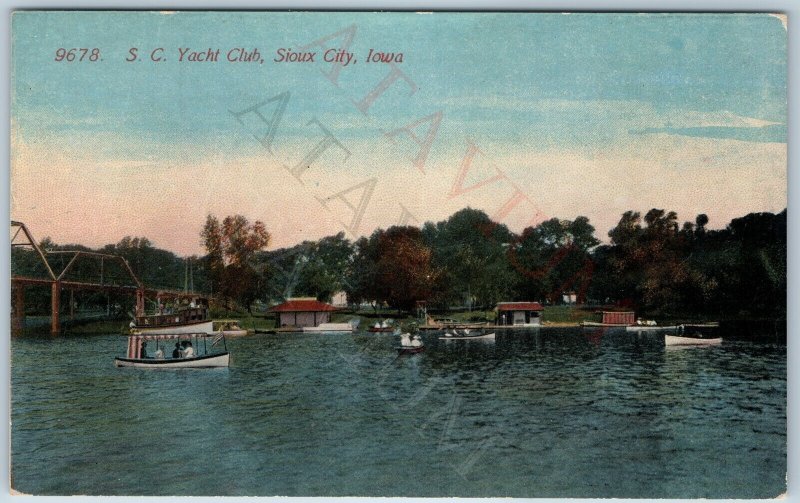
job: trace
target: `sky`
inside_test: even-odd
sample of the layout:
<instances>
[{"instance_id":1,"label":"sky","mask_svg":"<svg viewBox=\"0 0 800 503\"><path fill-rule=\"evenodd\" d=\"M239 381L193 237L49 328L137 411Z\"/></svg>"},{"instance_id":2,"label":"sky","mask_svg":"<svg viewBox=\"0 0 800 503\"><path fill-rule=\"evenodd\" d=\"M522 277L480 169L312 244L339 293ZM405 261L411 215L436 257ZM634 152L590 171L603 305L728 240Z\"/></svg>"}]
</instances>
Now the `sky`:
<instances>
[{"instance_id":1,"label":"sky","mask_svg":"<svg viewBox=\"0 0 800 503\"><path fill-rule=\"evenodd\" d=\"M765 14L605 14L134 12L16 12L12 20L11 219L25 222L38 239L49 236L56 242L101 246L128 236L146 236L157 246L182 255L203 254L199 234L207 215L241 214L266 224L276 248L345 231L351 238L371 233L375 228L442 220L463 207L479 208L517 232L546 219L588 216L603 241L625 210L674 209L682 222L706 212L712 229L724 227L731 219L755 211L779 212L787 205L787 39L784 18ZM343 66L323 61L325 50L345 48L357 62ZM317 52L314 62L276 62L279 52ZM59 48L88 48L84 61L56 61ZM403 56L397 63L367 62L369 50ZM259 49L254 61L227 62L229 50L235 56ZM218 61L187 61L191 53L208 54L219 49ZM97 61L87 60L97 47Z\"/></svg>"}]
</instances>

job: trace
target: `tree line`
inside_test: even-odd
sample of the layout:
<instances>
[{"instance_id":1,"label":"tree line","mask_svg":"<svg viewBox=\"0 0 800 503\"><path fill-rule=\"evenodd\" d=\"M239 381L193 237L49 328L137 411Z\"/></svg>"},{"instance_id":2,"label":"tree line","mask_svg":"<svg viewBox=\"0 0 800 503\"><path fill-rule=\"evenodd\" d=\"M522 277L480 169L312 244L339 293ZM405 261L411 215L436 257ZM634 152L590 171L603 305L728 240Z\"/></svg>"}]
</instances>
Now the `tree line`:
<instances>
[{"instance_id":1,"label":"tree line","mask_svg":"<svg viewBox=\"0 0 800 503\"><path fill-rule=\"evenodd\" d=\"M342 233L267 252L271 237L263 223L237 215L221 219L209 214L200 236L207 255L182 258L153 246L146 238L129 237L96 251L124 256L146 286L179 289L191 286L197 292L212 294L230 309L250 309L295 296L313 296L328 302L336 292L345 292L351 305L385 306L411 312L417 301L425 301L429 307L443 309L467 306L476 309L492 309L497 302L520 300L559 303L563 293L574 293L579 303L624 306L652 315L786 316L786 213L753 213L732 220L724 229L709 230L707 215L698 215L693 222L679 223L675 212L654 208L644 214L628 210L608 233L609 242L602 245L587 217L581 215L573 220L549 219L516 233L478 209L466 208L439 222L427 222L421 226L393 226L352 241ZM42 244L45 249L78 249L79 245L57 245L46 239ZM12 265L25 270L25 256L12 254Z\"/></svg>"}]
</instances>

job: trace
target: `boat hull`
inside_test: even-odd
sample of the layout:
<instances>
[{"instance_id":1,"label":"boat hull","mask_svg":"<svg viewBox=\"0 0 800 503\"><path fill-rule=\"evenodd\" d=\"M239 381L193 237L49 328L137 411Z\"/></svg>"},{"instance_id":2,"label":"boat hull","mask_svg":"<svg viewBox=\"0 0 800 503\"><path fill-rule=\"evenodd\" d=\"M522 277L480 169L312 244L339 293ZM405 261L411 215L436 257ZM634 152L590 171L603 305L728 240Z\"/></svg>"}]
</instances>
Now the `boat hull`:
<instances>
[{"instance_id":1,"label":"boat hull","mask_svg":"<svg viewBox=\"0 0 800 503\"><path fill-rule=\"evenodd\" d=\"M213 330L213 322L210 320L172 326L150 327L148 326L135 326L131 327L131 332L135 334L146 335L160 335L183 334L193 334L198 333L211 334L215 333Z\"/></svg>"},{"instance_id":2,"label":"boat hull","mask_svg":"<svg viewBox=\"0 0 800 503\"><path fill-rule=\"evenodd\" d=\"M496 333L490 333L490 334L471 336L441 336L437 338L440 340L468 340L473 339L494 340Z\"/></svg>"},{"instance_id":3,"label":"boat hull","mask_svg":"<svg viewBox=\"0 0 800 503\"><path fill-rule=\"evenodd\" d=\"M676 326L641 326L635 325L637 326L626 326L626 331L632 332L649 331L675 331L679 328Z\"/></svg>"},{"instance_id":4,"label":"boat hull","mask_svg":"<svg viewBox=\"0 0 800 503\"><path fill-rule=\"evenodd\" d=\"M722 337L714 338L708 338L686 337L665 335L665 346L707 346L718 345L722 343Z\"/></svg>"},{"instance_id":5,"label":"boat hull","mask_svg":"<svg viewBox=\"0 0 800 503\"><path fill-rule=\"evenodd\" d=\"M239 330L223 330L222 332L225 337L234 337L245 336L248 334L247 330L243 329ZM214 333L218 333L220 332L216 332Z\"/></svg>"},{"instance_id":6,"label":"boat hull","mask_svg":"<svg viewBox=\"0 0 800 503\"><path fill-rule=\"evenodd\" d=\"M115 366L120 367L147 368L156 368L160 369L177 368L213 368L228 367L230 360L230 353L221 353L182 359L145 359L115 358Z\"/></svg>"},{"instance_id":7,"label":"boat hull","mask_svg":"<svg viewBox=\"0 0 800 503\"><path fill-rule=\"evenodd\" d=\"M613 324L594 322L585 321L580 323L582 327L610 327L608 328L617 327L627 327L632 325L626 324Z\"/></svg>"},{"instance_id":8,"label":"boat hull","mask_svg":"<svg viewBox=\"0 0 800 503\"><path fill-rule=\"evenodd\" d=\"M400 355L405 354L414 354L423 352L425 350L425 346L400 346L396 348Z\"/></svg>"}]
</instances>

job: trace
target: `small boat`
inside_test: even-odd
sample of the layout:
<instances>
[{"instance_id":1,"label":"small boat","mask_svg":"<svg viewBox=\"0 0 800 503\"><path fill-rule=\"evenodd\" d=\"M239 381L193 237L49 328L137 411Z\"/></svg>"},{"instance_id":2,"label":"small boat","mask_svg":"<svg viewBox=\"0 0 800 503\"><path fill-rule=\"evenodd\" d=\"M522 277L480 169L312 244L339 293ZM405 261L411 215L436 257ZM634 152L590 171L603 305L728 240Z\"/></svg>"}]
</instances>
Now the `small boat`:
<instances>
[{"instance_id":1,"label":"small boat","mask_svg":"<svg viewBox=\"0 0 800 503\"><path fill-rule=\"evenodd\" d=\"M693 327L700 328L719 328L720 325L719 322L709 322L705 323L685 323L680 325L680 326L685 327L689 327L689 328Z\"/></svg>"},{"instance_id":2,"label":"small boat","mask_svg":"<svg viewBox=\"0 0 800 503\"><path fill-rule=\"evenodd\" d=\"M665 335L665 346L707 346L718 345L722 343L722 337L712 338L693 337L677 336Z\"/></svg>"},{"instance_id":3,"label":"small boat","mask_svg":"<svg viewBox=\"0 0 800 503\"><path fill-rule=\"evenodd\" d=\"M648 325L635 325L631 326L626 326L626 331L630 332L653 331L674 331L678 330L678 326L670 326Z\"/></svg>"},{"instance_id":4,"label":"small boat","mask_svg":"<svg viewBox=\"0 0 800 503\"><path fill-rule=\"evenodd\" d=\"M617 327L628 327L632 325L625 323L605 323L586 321L584 321L579 324L583 327L589 327L593 328L600 327L606 327L610 328Z\"/></svg>"},{"instance_id":5,"label":"small boat","mask_svg":"<svg viewBox=\"0 0 800 503\"><path fill-rule=\"evenodd\" d=\"M394 332L394 327L392 326L393 320L388 319L381 322L376 322L374 326L369 327L366 331L376 333L383 332Z\"/></svg>"},{"instance_id":6,"label":"small boat","mask_svg":"<svg viewBox=\"0 0 800 503\"><path fill-rule=\"evenodd\" d=\"M209 368L228 367L230 362L230 355L227 349L223 333L213 334L196 333L192 334L161 334L147 335L135 334L128 336L128 344L126 357L116 357L114 361L116 367L152 368L164 369L171 368ZM150 357L147 347L148 342L155 343L156 348ZM214 346L223 341L224 351L213 351ZM170 350L170 346L172 341L176 342L174 351L168 358L166 352ZM194 344L200 352L202 341L203 354L195 353Z\"/></svg>"},{"instance_id":7,"label":"small boat","mask_svg":"<svg viewBox=\"0 0 800 503\"><path fill-rule=\"evenodd\" d=\"M248 334L246 329L241 328L238 320L214 320L214 324L217 325L214 329L214 333L222 332L226 337L233 337L244 336Z\"/></svg>"},{"instance_id":8,"label":"small boat","mask_svg":"<svg viewBox=\"0 0 800 503\"><path fill-rule=\"evenodd\" d=\"M475 339L494 340L496 335L494 332L486 334L482 333L471 335L469 330L464 330L463 334L458 334L455 330L452 334L447 332L442 336L438 337L439 340L464 340Z\"/></svg>"},{"instance_id":9,"label":"small boat","mask_svg":"<svg viewBox=\"0 0 800 503\"><path fill-rule=\"evenodd\" d=\"M130 325L131 334L156 335L172 335L176 334L213 333L213 322L208 317L208 308L207 301L200 299L184 307L179 307L172 312L160 305L158 313L149 315L135 316Z\"/></svg>"},{"instance_id":10,"label":"small boat","mask_svg":"<svg viewBox=\"0 0 800 503\"><path fill-rule=\"evenodd\" d=\"M485 328L489 323L470 323L460 322L450 319L438 319L434 320L431 316L427 316L425 324L419 327L420 330L437 330L450 329L454 330L457 329L478 329Z\"/></svg>"},{"instance_id":11,"label":"small boat","mask_svg":"<svg viewBox=\"0 0 800 503\"><path fill-rule=\"evenodd\" d=\"M424 351L425 347L419 335L414 335L413 337L408 333L400 334L400 345L395 348L398 352L399 355L420 353Z\"/></svg>"},{"instance_id":12,"label":"small boat","mask_svg":"<svg viewBox=\"0 0 800 503\"><path fill-rule=\"evenodd\" d=\"M399 355L406 354L414 354L423 352L425 350L425 346L424 345L420 346L396 346Z\"/></svg>"}]
</instances>

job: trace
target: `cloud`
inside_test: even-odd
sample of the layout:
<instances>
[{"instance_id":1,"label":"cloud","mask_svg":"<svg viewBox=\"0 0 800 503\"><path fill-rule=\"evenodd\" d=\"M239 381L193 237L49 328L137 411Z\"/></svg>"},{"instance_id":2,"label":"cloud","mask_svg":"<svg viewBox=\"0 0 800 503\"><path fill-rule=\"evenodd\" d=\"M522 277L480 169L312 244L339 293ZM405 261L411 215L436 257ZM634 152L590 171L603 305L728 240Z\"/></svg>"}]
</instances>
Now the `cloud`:
<instances>
[{"instance_id":1,"label":"cloud","mask_svg":"<svg viewBox=\"0 0 800 503\"><path fill-rule=\"evenodd\" d=\"M717 126L679 127L646 128L638 131L632 130L630 134L649 134L662 133L694 137L740 140L741 141L763 143L785 143L787 140L787 129L785 125L779 124L775 125L741 127Z\"/></svg>"},{"instance_id":2,"label":"cloud","mask_svg":"<svg viewBox=\"0 0 800 503\"><path fill-rule=\"evenodd\" d=\"M729 139L757 142L786 142L786 126L781 122L764 118L743 116L727 110L704 111L681 108L658 109L648 102L637 100L583 100L520 98L516 96L490 95L470 98L460 97L447 99L444 103L456 110L468 114L468 123L482 125L491 131L491 124L502 124L506 115L513 114L526 114L528 118L525 128L535 131L541 126L549 132L559 131L565 142L570 142L570 137L600 140L593 143L616 141L627 135L663 133L687 136ZM469 118L469 109L496 111L496 117L479 121ZM447 119L453 121L453 113Z\"/></svg>"},{"instance_id":3,"label":"cloud","mask_svg":"<svg viewBox=\"0 0 800 503\"><path fill-rule=\"evenodd\" d=\"M715 226L723 226L732 218L753 211L781 211L786 203L786 144L779 142L742 141L731 132L765 133L784 126L727 113L710 114L686 113L672 132L654 130L605 144L572 147L562 143L543 148L502 140L490 142L481 137L474 138L480 152L463 182L463 187L478 187L450 197L460 177L467 145L463 132L453 131L454 141L434 144L423 173L411 163L419 148L412 142L392 144L383 136L345 141L353 156L347 159L337 150L329 151L296 179L283 165L293 167L316 143L317 139L276 145L277 156L270 156L253 138L245 138L253 147L230 152L188 144L167 147L137 138L103 135L95 136L92 149L68 148L70 138L51 136L26 137L15 127L12 136L12 218L26 222L39 235L49 235L58 242L80 242L94 247L117 241L125 235L147 236L158 246L183 254L202 253L198 236L206 214L225 215L239 213L265 222L277 247L334 234L352 221L353 208L336 201L325 207L319 201L375 177L378 181L357 233L367 235L375 228L398 224L405 207L416 217L415 224L441 220L465 206L479 208L491 215L503 214L501 221L516 231L545 218L588 215L602 240L624 211L659 207L677 210L682 218L692 220L697 213L707 213ZM525 196L506 214L518 190ZM698 133L716 129L713 136ZM356 203L359 193L348 196Z\"/></svg>"}]
</instances>

